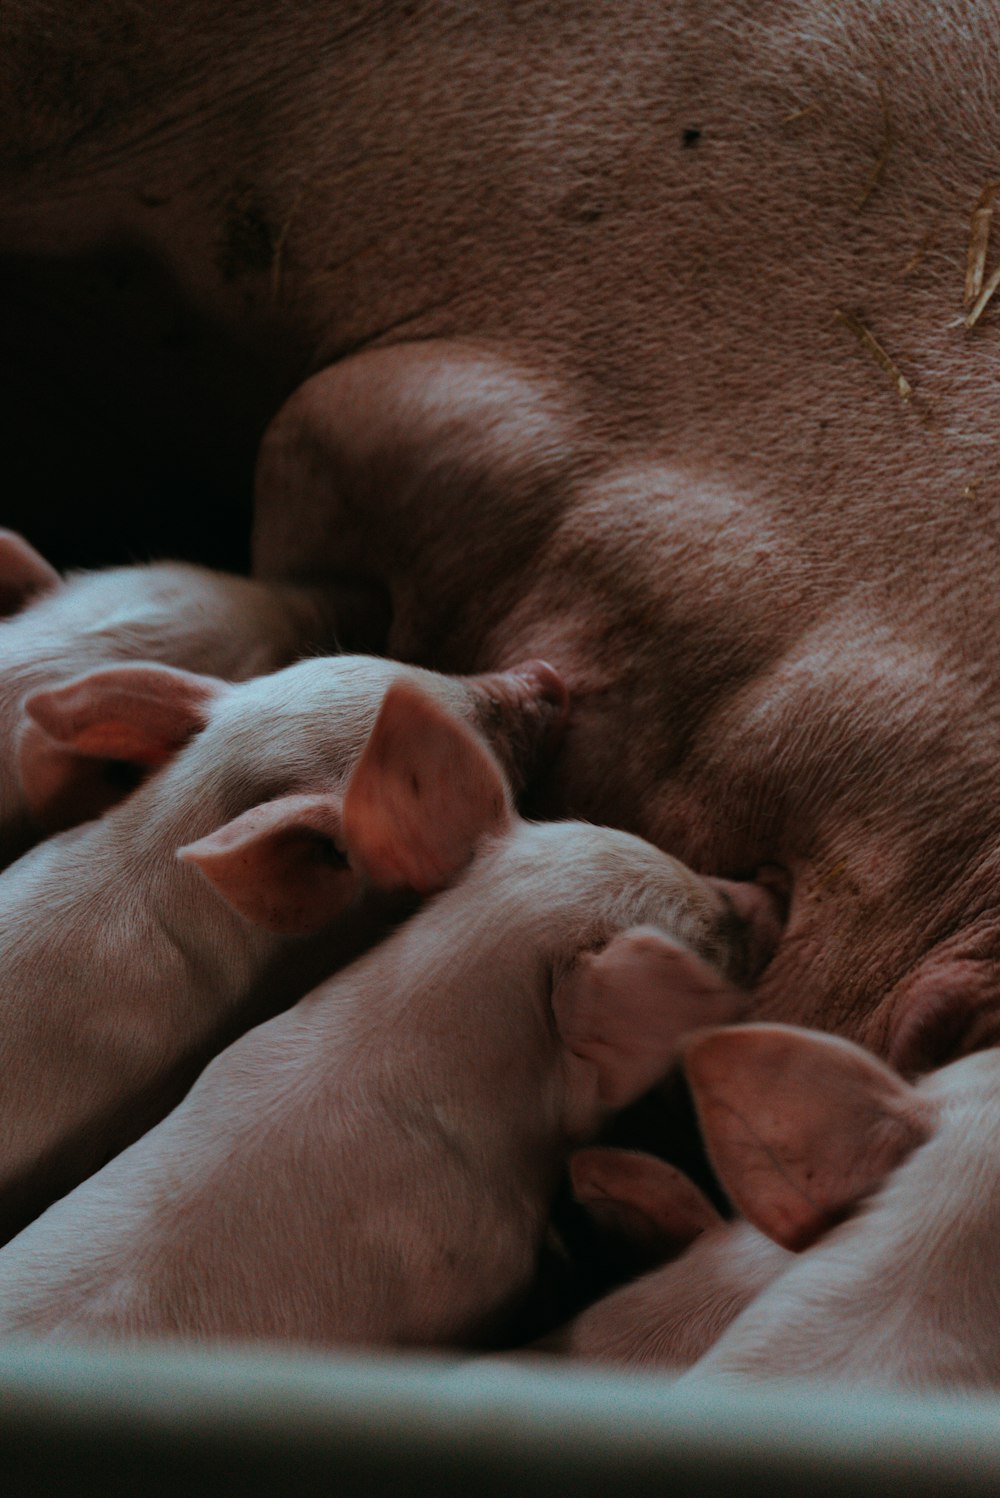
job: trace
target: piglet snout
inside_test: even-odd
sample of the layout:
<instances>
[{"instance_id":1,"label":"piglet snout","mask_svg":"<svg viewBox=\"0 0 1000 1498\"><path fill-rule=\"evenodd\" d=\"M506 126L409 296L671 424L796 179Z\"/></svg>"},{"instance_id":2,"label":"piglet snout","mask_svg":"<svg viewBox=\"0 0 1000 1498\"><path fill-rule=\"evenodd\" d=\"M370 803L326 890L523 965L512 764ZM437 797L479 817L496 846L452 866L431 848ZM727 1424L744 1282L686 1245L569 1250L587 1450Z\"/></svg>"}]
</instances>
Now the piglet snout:
<instances>
[{"instance_id":1,"label":"piglet snout","mask_svg":"<svg viewBox=\"0 0 1000 1498\"><path fill-rule=\"evenodd\" d=\"M478 700L477 713L481 727L509 776L515 792L520 791L557 749L569 717L570 698L568 689L558 671L544 660L532 659L503 671L487 673L469 679Z\"/></svg>"},{"instance_id":2,"label":"piglet snout","mask_svg":"<svg viewBox=\"0 0 1000 1498\"><path fill-rule=\"evenodd\" d=\"M762 870L756 881L734 881L712 878L707 881L726 897L738 916L746 923L743 971L738 975L748 981L754 980L772 958L782 934L787 914L787 903L779 880L769 877L769 871Z\"/></svg>"}]
</instances>

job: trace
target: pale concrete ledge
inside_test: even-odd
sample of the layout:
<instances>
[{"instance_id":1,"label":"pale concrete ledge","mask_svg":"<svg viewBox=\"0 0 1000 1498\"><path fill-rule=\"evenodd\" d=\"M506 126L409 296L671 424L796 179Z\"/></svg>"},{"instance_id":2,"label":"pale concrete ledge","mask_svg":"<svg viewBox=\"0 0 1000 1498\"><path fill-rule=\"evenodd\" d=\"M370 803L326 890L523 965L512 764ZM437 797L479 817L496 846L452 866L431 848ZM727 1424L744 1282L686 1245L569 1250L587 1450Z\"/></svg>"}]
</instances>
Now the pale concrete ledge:
<instances>
[{"instance_id":1,"label":"pale concrete ledge","mask_svg":"<svg viewBox=\"0 0 1000 1498\"><path fill-rule=\"evenodd\" d=\"M722 1498L825 1498L829 1495L871 1494L878 1498L948 1498L952 1495L1000 1496L1000 1400L904 1398L819 1386L765 1394L715 1392L681 1396L663 1378L610 1376L540 1364L509 1366L436 1358L290 1356L283 1352L200 1352L165 1346L125 1352L8 1343L0 1347L0 1494L7 1498L86 1494L184 1498L205 1494L366 1495L556 1498L718 1495Z\"/></svg>"}]
</instances>

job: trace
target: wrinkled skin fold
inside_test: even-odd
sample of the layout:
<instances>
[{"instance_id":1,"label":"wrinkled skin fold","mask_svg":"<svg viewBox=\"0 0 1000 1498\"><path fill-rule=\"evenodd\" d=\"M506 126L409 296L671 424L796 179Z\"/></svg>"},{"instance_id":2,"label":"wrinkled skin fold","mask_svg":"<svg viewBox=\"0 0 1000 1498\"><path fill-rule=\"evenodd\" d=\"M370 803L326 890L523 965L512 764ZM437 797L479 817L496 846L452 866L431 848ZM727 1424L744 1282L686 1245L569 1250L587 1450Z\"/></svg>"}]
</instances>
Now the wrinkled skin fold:
<instances>
[{"instance_id":1,"label":"wrinkled skin fold","mask_svg":"<svg viewBox=\"0 0 1000 1498\"><path fill-rule=\"evenodd\" d=\"M787 932L757 991L758 1015L834 1027L914 1070L995 1037L1000 829L995 792L1000 725L995 324L960 325L970 216L995 167L996 77L981 41L997 24L996 7L925 6L918 23L861 0L814 5L585 3L557 20L544 4L286 6L73 7L19 0L3 23L0 105L0 249L7 258L5 351L15 476L61 412L90 434L84 452L97 517L127 538L145 451L169 446L169 480L195 496L174 529L191 555L210 555L205 494L238 547L251 517L241 500L265 424L304 379L330 367L330 384L305 387L270 428L258 471L256 564L263 573L355 577L388 588L394 609L389 648L421 663L469 672L542 655L564 674L578 708L541 806L639 830L701 871L732 877L777 864L792 889ZM867 327L912 388L908 399L855 330ZM40 478L62 493L69 468L45 454ZM74 541L92 546L94 508Z\"/></svg>"}]
</instances>

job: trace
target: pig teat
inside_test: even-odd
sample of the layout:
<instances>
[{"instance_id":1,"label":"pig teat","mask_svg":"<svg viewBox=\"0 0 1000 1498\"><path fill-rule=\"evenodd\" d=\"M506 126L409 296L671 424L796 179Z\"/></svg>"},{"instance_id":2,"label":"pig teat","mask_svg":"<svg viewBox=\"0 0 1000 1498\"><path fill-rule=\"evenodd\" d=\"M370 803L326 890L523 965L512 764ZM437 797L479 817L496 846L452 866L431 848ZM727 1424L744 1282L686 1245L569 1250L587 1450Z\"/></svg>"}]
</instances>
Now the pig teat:
<instances>
[{"instance_id":1,"label":"pig teat","mask_svg":"<svg viewBox=\"0 0 1000 1498\"><path fill-rule=\"evenodd\" d=\"M532 693L537 696L540 702L548 704L556 709L558 720L563 724L569 712L570 698L566 683L558 670L545 660L533 658L493 673L487 673L476 679L488 695L494 686L501 692L520 681L524 682Z\"/></svg>"},{"instance_id":2,"label":"pig teat","mask_svg":"<svg viewBox=\"0 0 1000 1498\"><path fill-rule=\"evenodd\" d=\"M913 1078L994 1044L1000 1040L1000 985L997 980L997 964L990 937L979 951L965 933L961 933L930 953L884 1002L888 1017L887 1051L889 1062L905 1076Z\"/></svg>"},{"instance_id":3,"label":"pig teat","mask_svg":"<svg viewBox=\"0 0 1000 1498\"><path fill-rule=\"evenodd\" d=\"M508 668L466 678L475 695L477 724L489 740L516 792L520 792L536 771L540 762L550 757L558 748L570 716L570 695L562 675L545 660L529 659Z\"/></svg>"}]
</instances>

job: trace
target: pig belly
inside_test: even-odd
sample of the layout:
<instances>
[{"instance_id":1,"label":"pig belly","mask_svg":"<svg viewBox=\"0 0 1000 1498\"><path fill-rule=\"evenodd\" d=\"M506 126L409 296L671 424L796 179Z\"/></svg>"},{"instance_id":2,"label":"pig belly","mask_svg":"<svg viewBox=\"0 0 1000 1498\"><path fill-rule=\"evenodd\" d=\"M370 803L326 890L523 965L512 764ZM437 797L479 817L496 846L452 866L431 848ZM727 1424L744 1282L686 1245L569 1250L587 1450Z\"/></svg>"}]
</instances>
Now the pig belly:
<instances>
[{"instance_id":1,"label":"pig belly","mask_svg":"<svg viewBox=\"0 0 1000 1498\"><path fill-rule=\"evenodd\" d=\"M989 74L959 5L928 7L918 27L896 22L870 0L818 15L809 0L788 0L763 20L752 0L650 7L639 0L584 0L565 25L541 2L520 8L514 48L508 24L490 3L389 10L364 0L339 27L317 0L265 16L188 1L120 23L107 0L82 19L70 1L15 0L4 22L5 87L0 93L0 247L5 255L5 358L15 402L9 432L32 416L25 384L40 394L41 432L51 431L53 409L82 418L100 393L108 446L90 436L87 471L138 462L125 417L171 437L157 456L203 487L206 461L230 525L241 524L236 500L266 417L307 373L369 345L460 335L518 349L567 381L599 453L683 454L759 478L810 524L808 539L826 563L864 545L873 509L891 546L900 541L899 513L917 493L983 536L997 403L982 344L957 332L970 212L995 163ZM913 387L908 403L835 312L862 316ZM98 302L104 343L113 335L126 357L102 359L89 309ZM204 515L189 513L187 533L205 549Z\"/></svg>"},{"instance_id":2,"label":"pig belly","mask_svg":"<svg viewBox=\"0 0 1000 1498\"><path fill-rule=\"evenodd\" d=\"M430 592L406 642L410 658L478 670L539 653L563 670L580 706L544 806L624 823L712 873L747 873L759 859L783 865L793 884L789 930L758 991L760 1015L835 1026L881 1050L930 1057L968 1032L990 1039L998 962L996 756L999 728L995 324L961 325L971 211L995 173L994 90L980 35L954 3L896 19L869 0L825 10L794 0L761 17L751 0L659 6L591 0L564 23L542 4L519 11L517 48L493 5L360 11L337 31L319 3L253 23L243 11L175 6L111 43L98 27L21 0L7 26L11 85L0 104L0 246L32 277L58 255L81 278L93 257L125 259L103 321L143 347L142 319L157 297L133 290L139 264L171 309L137 365L98 371L110 407L134 390L167 418L181 475L198 473L204 411L224 414L238 364L240 419L213 471L221 493L237 493L265 417L304 375L361 350L457 337L477 340L542 372L574 412L554 521L510 577L468 542L481 511L502 537L506 512L477 493L438 544L461 583L458 615L446 614ZM371 570L388 518L368 495L369 534L355 555L342 544L331 492L324 554L284 558L288 568ZM7 366L45 395L60 350L50 322L38 334L52 358L25 359L32 329L23 329ZM146 399L162 349L180 345L184 372L162 401ZM94 463L99 489L116 462L113 443ZM737 513L707 502L732 490Z\"/></svg>"},{"instance_id":3,"label":"pig belly","mask_svg":"<svg viewBox=\"0 0 1000 1498\"><path fill-rule=\"evenodd\" d=\"M577 572L558 557L533 596L494 629L486 657L499 660L528 641L561 668L575 701L570 731L540 798L547 812L579 814L634 830L703 872L750 878L764 864L783 870L791 894L783 941L754 993L757 1016L839 1029L907 1067L948 1059L947 1044L970 1047L992 1041L1000 919L996 907L1000 819L991 789L1000 734L1000 681L989 633L997 628L992 602L969 622L987 579L956 565L935 580L930 556L889 599L873 586L831 586L811 558L798 563L789 526L754 557L755 511L745 502L738 528L697 549L675 498L662 501L662 530L649 520L659 497L646 492L642 524L631 529L623 506L620 544L590 551L629 574L641 603L641 625L604 591L595 598L586 540L576 540ZM578 608L589 571L591 594L587 610ZM561 620L573 611L580 628L566 633ZM688 516L699 514L699 497L692 493ZM670 581L657 598L656 575Z\"/></svg>"}]
</instances>

